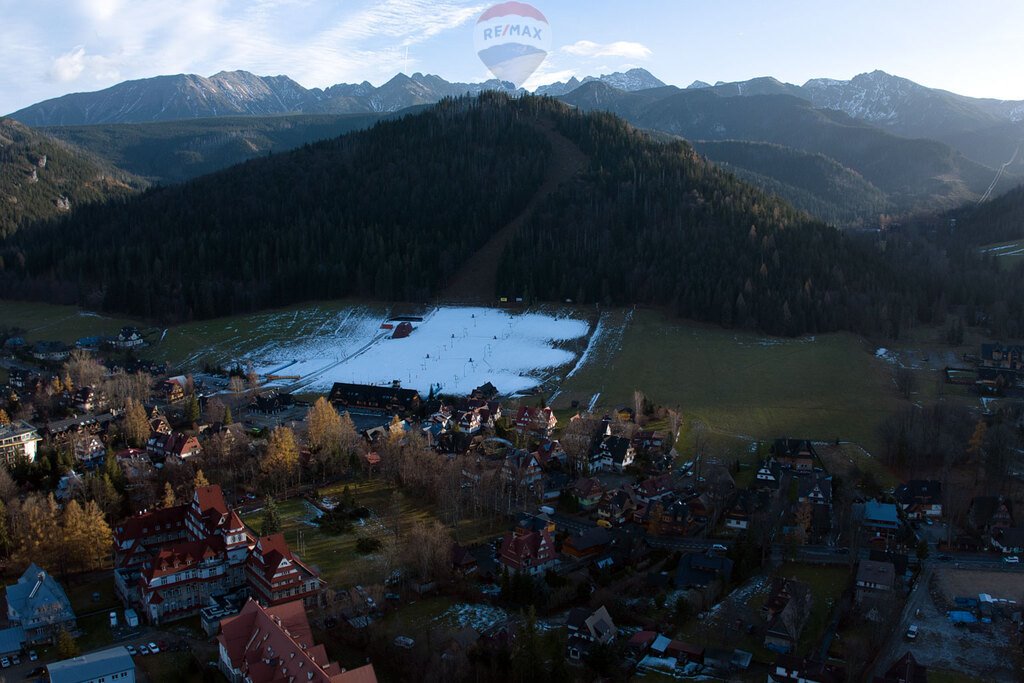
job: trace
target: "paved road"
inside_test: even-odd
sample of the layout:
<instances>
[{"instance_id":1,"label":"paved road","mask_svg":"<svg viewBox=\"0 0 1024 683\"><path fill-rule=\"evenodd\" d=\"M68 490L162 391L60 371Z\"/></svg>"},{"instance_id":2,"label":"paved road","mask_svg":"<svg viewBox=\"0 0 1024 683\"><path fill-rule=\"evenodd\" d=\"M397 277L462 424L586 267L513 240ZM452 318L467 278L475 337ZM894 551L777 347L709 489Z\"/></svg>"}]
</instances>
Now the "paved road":
<instances>
[{"instance_id":1,"label":"paved road","mask_svg":"<svg viewBox=\"0 0 1024 683\"><path fill-rule=\"evenodd\" d=\"M886 641L886 645L881 649L874 663L874 676L883 676L888 668L901 655L904 648L904 636L909 626L913 621L915 613L929 598L928 587L933 571L933 563L925 562L924 568L920 574L916 583L908 597L903 611L900 618L893 627Z\"/></svg>"}]
</instances>

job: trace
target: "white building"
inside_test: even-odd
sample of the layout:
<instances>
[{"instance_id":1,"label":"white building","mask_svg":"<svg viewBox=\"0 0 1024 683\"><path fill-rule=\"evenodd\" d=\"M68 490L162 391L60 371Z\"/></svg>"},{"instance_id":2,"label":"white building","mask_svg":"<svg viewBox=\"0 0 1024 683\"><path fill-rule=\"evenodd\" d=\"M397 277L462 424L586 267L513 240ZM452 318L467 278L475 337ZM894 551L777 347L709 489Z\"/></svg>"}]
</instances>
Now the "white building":
<instances>
[{"instance_id":1,"label":"white building","mask_svg":"<svg viewBox=\"0 0 1024 683\"><path fill-rule=\"evenodd\" d=\"M51 683L135 683L135 663L125 647L121 646L91 653L49 664L47 669Z\"/></svg>"},{"instance_id":2,"label":"white building","mask_svg":"<svg viewBox=\"0 0 1024 683\"><path fill-rule=\"evenodd\" d=\"M0 461L8 465L12 465L20 459L26 459L30 462L34 462L37 451L37 446L41 439L36 429L26 422L22 421L17 421L6 425L0 425Z\"/></svg>"}]
</instances>

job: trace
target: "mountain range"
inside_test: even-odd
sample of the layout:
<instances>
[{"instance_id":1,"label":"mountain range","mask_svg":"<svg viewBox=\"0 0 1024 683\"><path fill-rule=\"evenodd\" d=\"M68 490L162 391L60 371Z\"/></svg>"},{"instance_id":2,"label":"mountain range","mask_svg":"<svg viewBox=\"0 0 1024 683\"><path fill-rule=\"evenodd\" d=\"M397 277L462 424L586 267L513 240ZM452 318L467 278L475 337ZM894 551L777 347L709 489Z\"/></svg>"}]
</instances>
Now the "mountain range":
<instances>
[{"instance_id":1,"label":"mountain range","mask_svg":"<svg viewBox=\"0 0 1024 683\"><path fill-rule=\"evenodd\" d=\"M1024 133L1024 103L963 97L878 71L859 75L848 81L812 79L800 87L767 77L712 85L698 81L684 89L666 85L642 68L570 81L539 87L536 93L557 98L587 111L610 111L641 128L687 139L712 161L819 218L840 226L873 225L880 213L904 214L925 209L946 209L1005 191L1019 182L1024 170L1024 154L1016 154ZM178 182L250 159L370 126L383 117L399 116L447 97L478 94L491 88L522 96L507 82L451 83L435 75L398 75L379 87L367 82L309 89L284 76L262 77L241 70L212 76L180 75L130 81L93 93L77 93L35 104L11 115L136 175L159 183Z\"/></svg>"},{"instance_id":2,"label":"mountain range","mask_svg":"<svg viewBox=\"0 0 1024 683\"><path fill-rule=\"evenodd\" d=\"M445 97L478 94L486 90L518 92L514 86L494 79L480 83L451 83L438 76L415 73L411 76L400 74L378 87L366 82L308 89L286 76L258 76L246 71L230 71L206 77L193 74L170 75L124 82L96 92L74 93L35 104L10 114L11 118L31 126L59 126L166 121L224 116L290 114L387 113L418 105L435 103ZM643 69L633 69L624 73L616 73L544 86L541 94L560 95L575 89L583 82L600 81L626 91L663 86L662 82Z\"/></svg>"}]
</instances>

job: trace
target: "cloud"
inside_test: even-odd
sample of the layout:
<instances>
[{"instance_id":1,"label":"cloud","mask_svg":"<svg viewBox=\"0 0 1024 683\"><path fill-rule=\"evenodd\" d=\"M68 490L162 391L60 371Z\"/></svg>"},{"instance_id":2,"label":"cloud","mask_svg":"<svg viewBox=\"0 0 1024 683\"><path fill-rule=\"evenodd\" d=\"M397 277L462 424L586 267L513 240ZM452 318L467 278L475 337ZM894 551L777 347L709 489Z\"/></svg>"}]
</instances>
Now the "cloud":
<instances>
[{"instance_id":1,"label":"cloud","mask_svg":"<svg viewBox=\"0 0 1024 683\"><path fill-rule=\"evenodd\" d=\"M569 45L563 46L560 50L565 53L578 57L594 58L601 57L616 57L637 60L647 60L652 54L652 50L641 43L625 41L619 41L601 44L586 40L581 40Z\"/></svg>"},{"instance_id":2,"label":"cloud","mask_svg":"<svg viewBox=\"0 0 1024 683\"><path fill-rule=\"evenodd\" d=\"M53 80L64 83L76 80L84 70L85 66L85 48L82 46L78 46L70 51L65 53L54 59L50 69L50 75Z\"/></svg>"}]
</instances>

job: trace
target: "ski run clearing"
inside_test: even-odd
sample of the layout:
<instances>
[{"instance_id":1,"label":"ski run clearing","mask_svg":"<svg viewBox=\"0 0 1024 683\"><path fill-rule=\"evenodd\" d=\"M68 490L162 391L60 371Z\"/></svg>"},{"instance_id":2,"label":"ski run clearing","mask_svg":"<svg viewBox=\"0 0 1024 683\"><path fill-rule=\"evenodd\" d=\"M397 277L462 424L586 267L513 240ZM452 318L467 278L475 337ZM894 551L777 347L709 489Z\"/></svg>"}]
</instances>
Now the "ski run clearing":
<instances>
[{"instance_id":1,"label":"ski run clearing","mask_svg":"<svg viewBox=\"0 0 1024 683\"><path fill-rule=\"evenodd\" d=\"M489 381L505 395L527 392L541 384L555 369L571 365L578 354L558 346L587 337L590 323L566 313L554 314L533 312L517 313L482 307L440 307L410 319L413 331L405 338L391 338L401 320L389 320L378 312L356 307L328 316L314 333L275 341L247 353L244 360L252 363L260 374L280 376L281 386L312 391L328 391L335 381L386 386L396 381L425 395L431 391L462 395Z\"/></svg>"}]
</instances>

